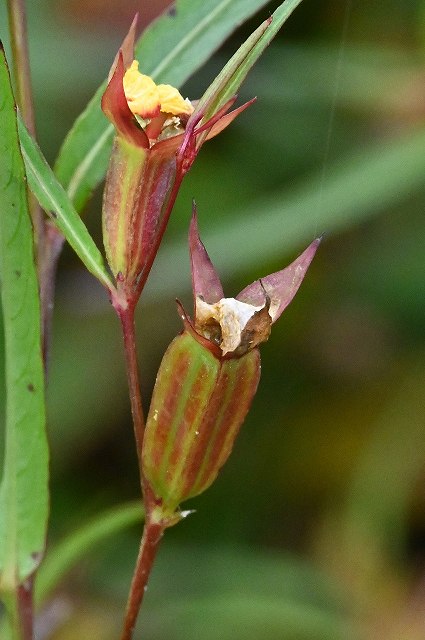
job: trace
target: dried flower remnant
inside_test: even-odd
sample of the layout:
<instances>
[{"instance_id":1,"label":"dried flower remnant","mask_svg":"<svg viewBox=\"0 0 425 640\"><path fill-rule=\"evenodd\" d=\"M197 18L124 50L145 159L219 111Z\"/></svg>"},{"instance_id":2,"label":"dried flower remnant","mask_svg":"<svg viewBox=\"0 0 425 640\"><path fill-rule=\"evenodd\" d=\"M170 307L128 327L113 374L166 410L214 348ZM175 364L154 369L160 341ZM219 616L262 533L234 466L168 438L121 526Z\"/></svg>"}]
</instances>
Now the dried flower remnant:
<instances>
[{"instance_id":1,"label":"dried flower remnant","mask_svg":"<svg viewBox=\"0 0 425 640\"><path fill-rule=\"evenodd\" d=\"M163 517L172 518L181 502L202 492L212 483L231 452L235 439L249 409L260 379L260 356L258 346L269 338L272 324L277 320L296 294L319 245L321 239L316 239L291 265L248 286L234 298L225 298L220 280L199 237L196 216L194 212L189 233L192 273L192 282L195 307L194 320L190 319L179 304L185 330L169 346L159 369L148 416L142 450L143 473L157 501L157 510Z\"/></svg>"},{"instance_id":2,"label":"dried flower remnant","mask_svg":"<svg viewBox=\"0 0 425 640\"><path fill-rule=\"evenodd\" d=\"M148 76L139 72L139 62L134 59L130 66L125 73L123 79L123 86L128 105L133 114L140 117L145 120L154 118L158 116L162 113L171 116L180 116L184 115L188 116L193 113L194 107L188 99L184 100L179 91L170 85L166 85L162 84L158 85Z\"/></svg>"},{"instance_id":3,"label":"dried flower remnant","mask_svg":"<svg viewBox=\"0 0 425 640\"><path fill-rule=\"evenodd\" d=\"M232 98L203 121L204 112L198 109L175 88L166 84L156 84L153 79L139 71L139 63L134 58L134 45L135 19L112 66L107 87L102 98L102 109L115 128L116 134L105 186L103 205L103 237L108 262L121 290L124 294L124 304L135 304L145 283L163 235L183 177L191 167L204 141L215 136L230 124L234 118L251 103L246 104L228 113L236 98Z\"/></svg>"}]
</instances>

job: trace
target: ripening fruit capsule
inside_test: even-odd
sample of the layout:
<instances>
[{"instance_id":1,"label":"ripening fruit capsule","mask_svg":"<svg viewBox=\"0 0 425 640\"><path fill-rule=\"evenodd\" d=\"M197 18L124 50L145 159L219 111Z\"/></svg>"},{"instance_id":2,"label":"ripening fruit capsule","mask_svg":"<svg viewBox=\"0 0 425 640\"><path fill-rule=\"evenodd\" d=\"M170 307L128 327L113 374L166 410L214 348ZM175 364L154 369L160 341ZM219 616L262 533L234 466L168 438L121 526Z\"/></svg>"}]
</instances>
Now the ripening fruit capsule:
<instances>
[{"instance_id":1,"label":"ripening fruit capsule","mask_svg":"<svg viewBox=\"0 0 425 640\"><path fill-rule=\"evenodd\" d=\"M314 256L320 241L318 238L288 267L254 282L233 298L225 298L220 280L199 237L195 210L189 234L193 290L195 305L193 322L179 304L185 330L171 344L165 354L158 373L147 420L142 449L142 466L145 480L152 491L159 518L171 522L181 502L202 492L211 485L230 454L236 437L253 400L260 377L260 356L258 346L269 338L271 327L294 297Z\"/></svg>"},{"instance_id":2,"label":"ripening fruit capsule","mask_svg":"<svg viewBox=\"0 0 425 640\"><path fill-rule=\"evenodd\" d=\"M146 426L142 457L143 471L156 497L161 498L163 509L172 514L182 501L199 494L211 485L231 452L234 441L249 409L258 385L260 374L260 356L257 348L238 358L220 358L195 338L190 331L186 330L174 339L165 354L158 373Z\"/></svg>"}]
</instances>

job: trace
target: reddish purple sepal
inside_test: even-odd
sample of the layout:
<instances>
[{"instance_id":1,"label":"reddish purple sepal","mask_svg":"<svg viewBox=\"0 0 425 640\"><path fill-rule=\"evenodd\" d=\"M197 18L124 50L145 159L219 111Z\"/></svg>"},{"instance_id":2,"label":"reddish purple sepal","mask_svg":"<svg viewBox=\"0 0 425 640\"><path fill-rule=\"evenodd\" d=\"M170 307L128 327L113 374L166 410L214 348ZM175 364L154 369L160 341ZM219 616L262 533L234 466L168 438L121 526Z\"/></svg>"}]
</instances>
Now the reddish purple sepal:
<instances>
[{"instance_id":1,"label":"reddish purple sepal","mask_svg":"<svg viewBox=\"0 0 425 640\"><path fill-rule=\"evenodd\" d=\"M322 238L316 238L299 257L294 260L288 267L257 280L245 288L236 296L236 300L249 304L255 307L262 307L266 304L273 323L277 320L292 300L297 292L320 244ZM219 276L200 238L198 230L196 206L194 204L189 233L189 245L192 275L192 286L195 303L195 320L196 318L196 299L199 297L209 304L213 304L224 298L224 294Z\"/></svg>"},{"instance_id":2,"label":"reddish purple sepal","mask_svg":"<svg viewBox=\"0 0 425 640\"><path fill-rule=\"evenodd\" d=\"M114 125L118 133L128 141L136 146L145 148L149 148L149 140L146 134L136 120L130 109L124 92L123 81L125 70L123 55L121 50L118 55L118 60L107 87L102 97L101 105L103 111L108 118Z\"/></svg>"},{"instance_id":3,"label":"reddish purple sepal","mask_svg":"<svg viewBox=\"0 0 425 640\"><path fill-rule=\"evenodd\" d=\"M128 32L124 39L116 56L108 76L108 82L109 82L116 68L120 54L122 54L124 69L127 69L131 64L134 58L134 50L135 36L139 17L139 13L136 13Z\"/></svg>"},{"instance_id":4,"label":"reddish purple sepal","mask_svg":"<svg viewBox=\"0 0 425 640\"><path fill-rule=\"evenodd\" d=\"M200 297L206 302L210 304L217 302L224 297L224 293L219 276L211 261L203 243L200 238L198 230L196 205L193 202L193 210L189 233L189 244L192 278L192 286L194 298Z\"/></svg>"},{"instance_id":5,"label":"reddish purple sepal","mask_svg":"<svg viewBox=\"0 0 425 640\"><path fill-rule=\"evenodd\" d=\"M270 312L273 323L277 320L285 309L290 303L297 292L312 261L322 238L317 238L311 243L303 253L286 268L255 281L240 292L236 297L236 299L254 306L260 306L264 304L266 294L270 301Z\"/></svg>"}]
</instances>

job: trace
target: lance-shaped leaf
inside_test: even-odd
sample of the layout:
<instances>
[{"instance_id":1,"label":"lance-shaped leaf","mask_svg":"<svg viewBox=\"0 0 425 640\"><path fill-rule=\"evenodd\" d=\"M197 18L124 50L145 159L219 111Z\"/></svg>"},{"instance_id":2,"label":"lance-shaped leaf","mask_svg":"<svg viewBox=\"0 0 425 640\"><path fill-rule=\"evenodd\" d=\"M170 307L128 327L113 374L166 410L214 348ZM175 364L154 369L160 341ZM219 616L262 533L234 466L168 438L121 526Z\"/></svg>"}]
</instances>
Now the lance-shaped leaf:
<instances>
[{"instance_id":1,"label":"lance-shaped leaf","mask_svg":"<svg viewBox=\"0 0 425 640\"><path fill-rule=\"evenodd\" d=\"M44 387L40 329L40 313L37 276L35 272L32 227L28 211L24 165L19 145L15 108L9 75L3 50L0 52L0 262L1 296L4 324L6 404L5 454L0 493L0 593L6 594L12 592L32 574L38 565L44 548L48 508L48 450L45 429Z\"/></svg>"},{"instance_id":2,"label":"lance-shaped leaf","mask_svg":"<svg viewBox=\"0 0 425 640\"><path fill-rule=\"evenodd\" d=\"M112 289L113 285L104 263L103 257L63 188L52 171L38 146L28 132L20 118L18 118L18 124L22 153L25 163L29 185L42 207L52 219L90 272L108 289Z\"/></svg>"},{"instance_id":3,"label":"lance-shaped leaf","mask_svg":"<svg viewBox=\"0 0 425 640\"><path fill-rule=\"evenodd\" d=\"M228 62L198 102L192 118L196 121L198 114L202 114L204 121L209 119L227 103L229 99L236 94L249 71L285 22L302 0L285 0L269 19L262 23L241 46Z\"/></svg>"},{"instance_id":4,"label":"lance-shaped leaf","mask_svg":"<svg viewBox=\"0 0 425 640\"><path fill-rule=\"evenodd\" d=\"M144 72L150 76L157 82L167 82L178 88L200 67L237 27L251 17L254 13L267 4L267 0L178 0L173 7L151 25L142 35L136 46L136 57L141 61ZM104 177L108 162L113 136L113 127L106 122L100 108L100 103L106 84L103 84L75 123L68 135L60 151L55 167L56 175L67 190L77 210L81 211L92 191ZM287 1L288 9L292 3Z\"/></svg>"}]
</instances>

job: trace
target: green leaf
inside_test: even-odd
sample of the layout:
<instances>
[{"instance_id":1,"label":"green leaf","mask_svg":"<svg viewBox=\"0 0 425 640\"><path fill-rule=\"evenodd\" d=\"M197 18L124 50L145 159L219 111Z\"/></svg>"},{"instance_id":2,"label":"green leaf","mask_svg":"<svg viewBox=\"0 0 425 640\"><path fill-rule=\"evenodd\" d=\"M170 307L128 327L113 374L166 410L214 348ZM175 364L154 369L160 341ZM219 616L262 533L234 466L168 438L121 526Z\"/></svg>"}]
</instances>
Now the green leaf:
<instances>
[{"instance_id":1,"label":"green leaf","mask_svg":"<svg viewBox=\"0 0 425 640\"><path fill-rule=\"evenodd\" d=\"M37 275L34 264L33 235L28 209L24 165L19 145L15 107L6 60L2 49L0 59L0 212L0 261L1 297L4 321L6 408L5 451L3 475L0 487L0 592L13 592L37 567L43 553L48 515L48 449L45 428L44 379L41 349L40 316Z\"/></svg>"},{"instance_id":2,"label":"green leaf","mask_svg":"<svg viewBox=\"0 0 425 640\"><path fill-rule=\"evenodd\" d=\"M273 14L271 18L259 26L241 46L228 62L204 94L197 105L195 111L201 112L206 109L204 120L206 120L220 109L231 97L235 95L250 70L282 26L302 0L285 0Z\"/></svg>"},{"instance_id":3,"label":"green leaf","mask_svg":"<svg viewBox=\"0 0 425 640\"><path fill-rule=\"evenodd\" d=\"M35 602L38 606L42 604L67 572L87 553L108 537L133 524L140 522L143 518L143 510L140 502L135 502L111 509L99 515L91 522L69 536L49 553L37 576L35 595Z\"/></svg>"},{"instance_id":4,"label":"green leaf","mask_svg":"<svg viewBox=\"0 0 425 640\"><path fill-rule=\"evenodd\" d=\"M103 258L82 220L74 208L67 194L55 176L41 152L39 148L26 129L20 118L18 118L18 125L22 151L25 163L29 185L32 191L45 211L51 216L55 223L87 268L103 285L109 289L113 288L113 284L106 270Z\"/></svg>"},{"instance_id":5,"label":"green leaf","mask_svg":"<svg viewBox=\"0 0 425 640\"><path fill-rule=\"evenodd\" d=\"M145 31L136 46L136 55L141 64L141 70L152 77L158 82L164 82L180 87L212 54L235 29L263 6L267 4L267 0L181 0L176 2L175 11L164 14ZM114 129L107 121L100 108L100 100L105 87L104 83L75 123L68 135L60 151L55 168L56 176L65 187L77 210L81 211L91 193L104 176L109 158Z\"/></svg>"}]
</instances>

